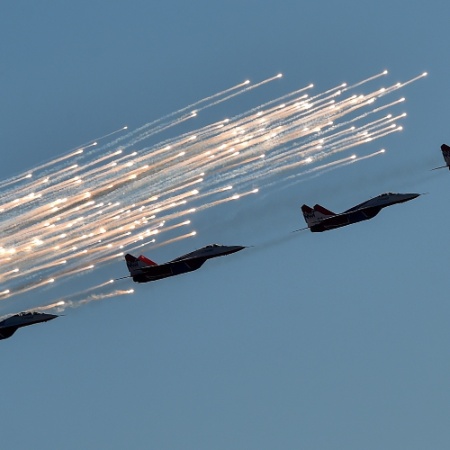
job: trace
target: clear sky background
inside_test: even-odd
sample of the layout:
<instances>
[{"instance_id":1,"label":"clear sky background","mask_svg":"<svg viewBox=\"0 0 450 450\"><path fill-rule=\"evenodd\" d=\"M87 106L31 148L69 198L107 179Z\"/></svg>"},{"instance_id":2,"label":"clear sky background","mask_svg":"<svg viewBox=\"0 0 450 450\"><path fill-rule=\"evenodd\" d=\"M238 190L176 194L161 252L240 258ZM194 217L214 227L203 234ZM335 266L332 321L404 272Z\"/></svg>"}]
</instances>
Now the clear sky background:
<instances>
[{"instance_id":1,"label":"clear sky background","mask_svg":"<svg viewBox=\"0 0 450 450\"><path fill-rule=\"evenodd\" d=\"M0 9L0 108L1 178L6 178L50 160L85 142L126 125L133 129L248 78L257 81L283 72L283 79L252 95L223 104L213 113L222 118L239 114L258 104L314 82L316 94L345 81L354 83L388 68L390 82L405 81L428 70L429 76L401 90L408 101L396 110L408 112L402 131L369 146L364 152L386 148L386 154L280 190L267 190L225 208L208 211L195 218L196 238L144 253L162 262L212 242L256 246L237 254L208 262L198 272L139 286L125 279L123 286L136 288L134 294L67 310L64 318L18 331L12 338L1 342L2 368L1 448L13 449L84 448L107 449L381 449L448 449L450 445L449 404L450 342L448 280L449 171L428 171L444 163L438 146L450 140L449 119L450 77L449 2L359 1L159 1L84 1L4 1ZM305 232L292 235L290 231L305 226L299 205L319 203L338 212L386 191L430 193L411 202L384 210L373 220L319 235ZM125 265L119 261L100 269L102 278L124 276ZM77 278L61 287L63 291L77 290ZM96 272L85 276L96 281Z\"/></svg>"}]
</instances>

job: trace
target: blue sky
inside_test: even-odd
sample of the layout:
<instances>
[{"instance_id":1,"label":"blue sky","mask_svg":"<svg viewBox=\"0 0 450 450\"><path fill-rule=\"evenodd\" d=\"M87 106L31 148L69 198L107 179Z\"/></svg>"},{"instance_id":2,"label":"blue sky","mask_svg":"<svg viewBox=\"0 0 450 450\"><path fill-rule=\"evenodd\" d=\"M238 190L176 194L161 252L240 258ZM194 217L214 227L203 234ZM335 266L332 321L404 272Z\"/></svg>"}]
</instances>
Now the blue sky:
<instances>
[{"instance_id":1,"label":"blue sky","mask_svg":"<svg viewBox=\"0 0 450 450\"><path fill-rule=\"evenodd\" d=\"M85 2L3 2L0 17L0 43L2 99L0 105L1 179L23 172L124 125L135 128L249 78L258 81L282 72L283 79L247 96L240 96L209 113L214 119L236 115L266 101L313 82L316 94L345 81L352 84L388 68L390 82L405 81L428 70L430 76L401 89L407 100L397 111L407 111L403 132L387 136L363 152L387 148L387 154L281 189L269 189L231 206L209 210L195 218L196 238L144 253L161 262L209 243L256 245L238 254L208 262L198 272L141 286L123 285L136 288L134 295L93 302L47 324L21 330L9 340L1 341L3 368L2 444L6 448L190 449L361 448L447 449L450 443L448 424L449 409L448 244L448 170L429 172L430 168L443 164L439 146L450 141L448 126L449 70L448 3L435 1L406 5L399 1L363 3L354 1L301 3L292 1L188 2L100 1ZM289 233L304 225L299 205L319 203L338 212L385 191L430 193L405 204L386 209L372 220L324 234ZM125 265L117 261L85 277L88 281L124 275ZM61 285L61 292L77 290L80 277Z\"/></svg>"}]
</instances>

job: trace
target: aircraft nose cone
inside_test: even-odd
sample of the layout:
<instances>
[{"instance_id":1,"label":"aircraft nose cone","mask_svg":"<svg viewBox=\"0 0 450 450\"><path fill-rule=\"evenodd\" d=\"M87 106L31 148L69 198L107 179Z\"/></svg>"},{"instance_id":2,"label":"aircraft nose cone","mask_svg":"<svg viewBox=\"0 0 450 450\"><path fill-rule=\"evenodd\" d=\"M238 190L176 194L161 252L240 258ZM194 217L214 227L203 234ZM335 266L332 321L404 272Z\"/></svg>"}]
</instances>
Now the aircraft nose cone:
<instances>
[{"instance_id":1,"label":"aircraft nose cone","mask_svg":"<svg viewBox=\"0 0 450 450\"><path fill-rule=\"evenodd\" d=\"M232 253L234 253L242 250L246 248L245 246L232 246L229 248L229 252Z\"/></svg>"},{"instance_id":2,"label":"aircraft nose cone","mask_svg":"<svg viewBox=\"0 0 450 450\"><path fill-rule=\"evenodd\" d=\"M46 322L47 321L52 320L59 317L59 315L51 314L46 314L44 318Z\"/></svg>"},{"instance_id":3,"label":"aircraft nose cone","mask_svg":"<svg viewBox=\"0 0 450 450\"><path fill-rule=\"evenodd\" d=\"M409 201L414 199L420 196L422 194L414 193L406 193L404 194L395 194L396 197L393 198L393 203L401 203Z\"/></svg>"}]
</instances>

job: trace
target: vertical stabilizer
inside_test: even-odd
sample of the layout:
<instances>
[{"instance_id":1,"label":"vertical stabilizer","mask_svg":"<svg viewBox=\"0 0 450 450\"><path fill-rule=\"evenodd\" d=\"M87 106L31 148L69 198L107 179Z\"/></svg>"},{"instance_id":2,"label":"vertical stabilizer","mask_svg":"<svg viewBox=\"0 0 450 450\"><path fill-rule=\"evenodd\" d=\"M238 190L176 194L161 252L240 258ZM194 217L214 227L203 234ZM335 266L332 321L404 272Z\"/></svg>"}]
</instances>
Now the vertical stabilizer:
<instances>
[{"instance_id":1,"label":"vertical stabilizer","mask_svg":"<svg viewBox=\"0 0 450 450\"><path fill-rule=\"evenodd\" d=\"M143 255L140 255L138 258L138 260L145 264L145 266L154 266L158 264Z\"/></svg>"},{"instance_id":2,"label":"vertical stabilizer","mask_svg":"<svg viewBox=\"0 0 450 450\"><path fill-rule=\"evenodd\" d=\"M316 216L316 211L312 208L305 204L301 206L301 208L305 221L307 224L309 228L319 223L320 219Z\"/></svg>"},{"instance_id":3,"label":"vertical stabilizer","mask_svg":"<svg viewBox=\"0 0 450 450\"><path fill-rule=\"evenodd\" d=\"M306 222L309 228L311 228L319 224L328 218L337 216L336 214L320 205L317 204L312 208L304 204L301 208ZM316 229L311 231L317 231Z\"/></svg>"},{"instance_id":4,"label":"vertical stabilizer","mask_svg":"<svg viewBox=\"0 0 450 450\"><path fill-rule=\"evenodd\" d=\"M446 164L450 171L450 146L446 145L447 144L442 144L441 147L442 153Z\"/></svg>"},{"instance_id":5,"label":"vertical stabilizer","mask_svg":"<svg viewBox=\"0 0 450 450\"><path fill-rule=\"evenodd\" d=\"M131 276L137 275L143 273L142 269L151 266L158 265L149 259L142 255L137 258L130 254L126 254L125 257L126 263Z\"/></svg>"},{"instance_id":6,"label":"vertical stabilizer","mask_svg":"<svg viewBox=\"0 0 450 450\"><path fill-rule=\"evenodd\" d=\"M334 216L337 215L333 212L329 210L318 204L316 204L313 209L314 209L317 218L318 217L320 219L326 218L330 216Z\"/></svg>"}]
</instances>

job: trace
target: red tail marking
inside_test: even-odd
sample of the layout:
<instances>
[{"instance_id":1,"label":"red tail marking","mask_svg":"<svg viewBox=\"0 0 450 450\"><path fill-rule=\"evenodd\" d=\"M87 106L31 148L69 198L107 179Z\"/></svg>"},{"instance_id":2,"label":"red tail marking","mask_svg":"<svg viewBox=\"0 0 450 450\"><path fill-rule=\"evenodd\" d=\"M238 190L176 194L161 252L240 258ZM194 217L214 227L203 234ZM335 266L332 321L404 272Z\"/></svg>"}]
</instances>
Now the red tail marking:
<instances>
[{"instance_id":1,"label":"red tail marking","mask_svg":"<svg viewBox=\"0 0 450 450\"><path fill-rule=\"evenodd\" d=\"M154 262L148 258L142 255L141 255L137 258L141 261L146 264L150 266L154 266L158 264Z\"/></svg>"}]
</instances>

